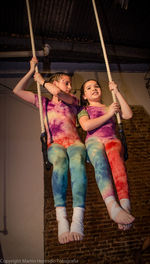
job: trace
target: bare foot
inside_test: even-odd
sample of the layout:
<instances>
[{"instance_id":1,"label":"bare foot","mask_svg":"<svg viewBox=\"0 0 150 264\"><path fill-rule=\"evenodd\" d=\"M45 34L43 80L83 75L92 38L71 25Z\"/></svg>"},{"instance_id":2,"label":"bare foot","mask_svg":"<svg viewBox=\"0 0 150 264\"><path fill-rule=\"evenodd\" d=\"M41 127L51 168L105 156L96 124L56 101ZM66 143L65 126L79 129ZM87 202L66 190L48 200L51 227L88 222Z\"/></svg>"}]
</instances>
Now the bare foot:
<instances>
[{"instance_id":1,"label":"bare foot","mask_svg":"<svg viewBox=\"0 0 150 264\"><path fill-rule=\"evenodd\" d=\"M81 222L77 222L73 221L71 224L70 233L69 237L70 241L78 241L82 240L84 235L83 232L83 222L79 221Z\"/></svg>"},{"instance_id":2,"label":"bare foot","mask_svg":"<svg viewBox=\"0 0 150 264\"><path fill-rule=\"evenodd\" d=\"M131 207L130 204L130 200L128 199L121 199L120 202L121 207L128 213L130 214ZM130 229L132 227L132 223L128 224L124 225L126 224L118 224L118 229L123 230L125 231Z\"/></svg>"},{"instance_id":3,"label":"bare foot","mask_svg":"<svg viewBox=\"0 0 150 264\"><path fill-rule=\"evenodd\" d=\"M69 237L70 233L69 232L66 232L62 233L62 234L58 236L58 240L60 244L65 244L70 242L70 238Z\"/></svg>"},{"instance_id":4,"label":"bare foot","mask_svg":"<svg viewBox=\"0 0 150 264\"><path fill-rule=\"evenodd\" d=\"M109 198L106 198L106 204L108 211L109 214L111 219L115 221L116 223L126 225L131 224L134 220L135 219L131 214L127 212L119 206L119 205L113 198L112 200L109 196Z\"/></svg>"},{"instance_id":5,"label":"bare foot","mask_svg":"<svg viewBox=\"0 0 150 264\"><path fill-rule=\"evenodd\" d=\"M69 237L70 241L79 241L83 239L83 235L79 233L74 232L70 232L70 233Z\"/></svg>"},{"instance_id":6,"label":"bare foot","mask_svg":"<svg viewBox=\"0 0 150 264\"><path fill-rule=\"evenodd\" d=\"M60 244L64 244L70 242L69 235L70 235L69 228L69 224L67 219L66 218L62 218L61 221L58 221L58 240Z\"/></svg>"}]
</instances>

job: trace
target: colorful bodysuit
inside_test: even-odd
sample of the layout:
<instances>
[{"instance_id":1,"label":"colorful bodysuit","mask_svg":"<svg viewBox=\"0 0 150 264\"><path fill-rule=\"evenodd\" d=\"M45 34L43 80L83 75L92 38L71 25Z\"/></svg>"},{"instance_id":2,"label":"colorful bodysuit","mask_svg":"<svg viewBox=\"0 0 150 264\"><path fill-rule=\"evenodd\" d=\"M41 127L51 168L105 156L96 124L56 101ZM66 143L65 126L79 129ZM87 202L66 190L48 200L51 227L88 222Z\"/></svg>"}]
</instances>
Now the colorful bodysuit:
<instances>
[{"instance_id":1,"label":"colorful bodysuit","mask_svg":"<svg viewBox=\"0 0 150 264\"><path fill-rule=\"evenodd\" d=\"M104 124L97 128L87 132L87 134L85 142L86 142L86 146L89 158L95 169L96 178L98 177L99 171L99 163L101 163L100 159L98 157L100 148L102 149L104 148L106 152L109 163L116 188L119 200L126 198L129 199L129 192L128 187L127 176L123 158L123 152L122 145L119 139L116 138L115 131L115 123L113 119L113 117L106 122ZM92 106L86 106L88 107L82 109L78 116L79 119L82 116L89 116L90 119L93 119L102 116L106 113L107 109L107 107L103 105L102 107Z\"/></svg>"},{"instance_id":2,"label":"colorful bodysuit","mask_svg":"<svg viewBox=\"0 0 150 264\"><path fill-rule=\"evenodd\" d=\"M78 108L78 103L77 99L73 95L74 103L70 105L60 101L56 103L51 100L48 100L47 109L47 113L49 124L49 126L52 136L53 143L51 140L51 136L50 136L46 118L46 98L42 97L43 114L44 120L45 125L48 137L48 156L49 160L53 165L52 181L52 185L55 207L62 206L66 206L66 195L68 179L68 168L70 168L71 176L71 181L73 201L73 207L84 207L85 205L86 188L87 182L85 168L85 164L86 150L84 145L81 141L78 134L76 127L76 119ZM35 106L39 107L38 97L39 96L35 95Z\"/></svg>"}]
</instances>

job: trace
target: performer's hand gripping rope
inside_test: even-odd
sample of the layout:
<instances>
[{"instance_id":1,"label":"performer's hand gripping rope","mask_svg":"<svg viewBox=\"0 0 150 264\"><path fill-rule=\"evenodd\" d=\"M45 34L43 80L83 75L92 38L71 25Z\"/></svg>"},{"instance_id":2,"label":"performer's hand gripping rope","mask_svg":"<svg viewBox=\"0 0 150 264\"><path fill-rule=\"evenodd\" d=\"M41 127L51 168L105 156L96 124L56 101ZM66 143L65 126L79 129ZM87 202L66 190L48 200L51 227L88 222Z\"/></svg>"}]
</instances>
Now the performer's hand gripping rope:
<instances>
[{"instance_id":1,"label":"performer's hand gripping rope","mask_svg":"<svg viewBox=\"0 0 150 264\"><path fill-rule=\"evenodd\" d=\"M41 127L41 137L40 137L42 144L42 150L43 154L44 164L46 168L46 169L50 169L50 165L51 166L48 160L47 153L47 134L45 130L43 116L42 103L41 98L41 94L40 85L41 84L37 83L37 88L39 104L40 121ZM35 46L33 32L31 17L29 2L29 0L26 0L27 11L28 15L29 26L31 42L32 50L33 57L36 57ZM36 64L35 71L38 72L38 67Z\"/></svg>"},{"instance_id":2,"label":"performer's hand gripping rope","mask_svg":"<svg viewBox=\"0 0 150 264\"><path fill-rule=\"evenodd\" d=\"M106 68L109 82L113 81L112 80L112 78L108 61L108 59L104 42L103 37L102 31L101 28L100 23L96 6L95 1L96 0L92 0L93 7L96 20L98 30L101 44L103 52ZM128 159L128 155L127 148L126 140L123 128L123 123L122 125L120 115L121 114L117 113L116 114L119 130L120 138L122 143L124 147L124 160L126 160ZM117 102L116 97L112 89L111 93L112 93L113 102Z\"/></svg>"}]
</instances>

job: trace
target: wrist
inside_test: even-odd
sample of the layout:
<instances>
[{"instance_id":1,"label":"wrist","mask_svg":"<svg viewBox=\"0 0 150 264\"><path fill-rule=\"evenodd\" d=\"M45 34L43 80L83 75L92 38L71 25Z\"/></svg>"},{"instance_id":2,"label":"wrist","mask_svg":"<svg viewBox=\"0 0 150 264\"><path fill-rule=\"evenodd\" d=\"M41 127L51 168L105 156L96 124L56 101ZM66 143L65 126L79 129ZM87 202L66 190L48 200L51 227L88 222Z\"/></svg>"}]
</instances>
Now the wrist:
<instances>
[{"instance_id":1,"label":"wrist","mask_svg":"<svg viewBox=\"0 0 150 264\"><path fill-rule=\"evenodd\" d=\"M119 89L116 90L116 96L119 92L120 93Z\"/></svg>"},{"instance_id":2,"label":"wrist","mask_svg":"<svg viewBox=\"0 0 150 264\"><path fill-rule=\"evenodd\" d=\"M36 71L35 70L31 68L29 71L30 74L32 74Z\"/></svg>"},{"instance_id":3,"label":"wrist","mask_svg":"<svg viewBox=\"0 0 150 264\"><path fill-rule=\"evenodd\" d=\"M47 82L47 80L43 80L42 86L44 87L42 88L46 88L45 85Z\"/></svg>"},{"instance_id":4,"label":"wrist","mask_svg":"<svg viewBox=\"0 0 150 264\"><path fill-rule=\"evenodd\" d=\"M107 119L113 118L111 117L115 114L111 111L108 111L106 115Z\"/></svg>"}]
</instances>

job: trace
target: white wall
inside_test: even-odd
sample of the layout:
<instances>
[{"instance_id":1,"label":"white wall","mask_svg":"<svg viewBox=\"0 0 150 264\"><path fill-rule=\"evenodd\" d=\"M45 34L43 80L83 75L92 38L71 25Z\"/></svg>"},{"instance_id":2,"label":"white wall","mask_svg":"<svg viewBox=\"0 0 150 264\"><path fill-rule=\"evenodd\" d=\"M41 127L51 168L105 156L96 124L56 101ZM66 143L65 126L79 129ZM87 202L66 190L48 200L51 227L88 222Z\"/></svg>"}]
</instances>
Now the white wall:
<instances>
[{"instance_id":1,"label":"white wall","mask_svg":"<svg viewBox=\"0 0 150 264\"><path fill-rule=\"evenodd\" d=\"M121 73L113 72L112 74L112 78L118 85L119 89L130 105L142 105L149 114L150 114L150 97L146 88L145 81L144 79L145 73ZM110 91L109 93L108 84L108 80L106 72L76 72L74 73L73 82L73 89L77 89L77 96L79 96L79 92L81 85L84 81L88 79L93 78L99 81L102 88L102 93L104 101L104 103L109 104L112 102L112 97Z\"/></svg>"},{"instance_id":2,"label":"white wall","mask_svg":"<svg viewBox=\"0 0 150 264\"><path fill-rule=\"evenodd\" d=\"M43 222L44 208L44 189L43 185L44 173L42 159L40 137L40 129L39 114L37 109L21 100L14 95L7 93L3 94L0 94L0 122L1 126L0 133L0 200L0 230L3 231L3 217L6 197L6 225L8 233L7 236L0 232L0 238L3 254L5 259L18 259L18 261L24 259L43 259L44 255L43 236L44 226Z\"/></svg>"},{"instance_id":3,"label":"white wall","mask_svg":"<svg viewBox=\"0 0 150 264\"><path fill-rule=\"evenodd\" d=\"M127 100L130 105L142 105L149 114L150 114L150 97L146 88L146 82L144 79L146 72L123 72L112 71L112 78L118 85L120 90ZM72 71L74 73L73 78L73 90L77 89L77 96L79 96L79 91L80 87L83 82L84 81L90 78L94 78L98 80L100 83L102 87L103 96L105 104L109 104L112 102L112 98L111 94L108 89L108 80L106 71L101 71L101 72L89 70L90 71L73 70L75 71ZM4 84L12 89L16 84L20 78L9 78L1 77L0 79L0 83ZM58 63L57 68L53 66L51 70L51 72L62 71L67 71L65 72L71 71L71 66L72 68L71 64L65 68L65 65L61 66L62 65ZM31 81L31 82L28 89L36 91L36 86L34 81ZM41 92L45 92L44 88L41 87ZM0 91L6 88L3 88L0 84ZM28 69L27 67L26 69L23 74L25 74ZM82 66L79 67L82 68Z\"/></svg>"}]
</instances>

